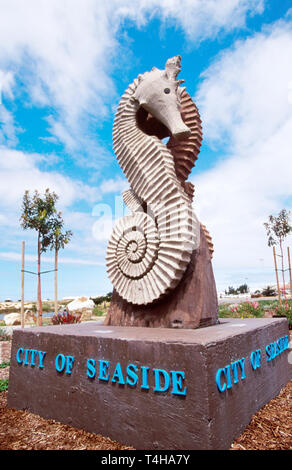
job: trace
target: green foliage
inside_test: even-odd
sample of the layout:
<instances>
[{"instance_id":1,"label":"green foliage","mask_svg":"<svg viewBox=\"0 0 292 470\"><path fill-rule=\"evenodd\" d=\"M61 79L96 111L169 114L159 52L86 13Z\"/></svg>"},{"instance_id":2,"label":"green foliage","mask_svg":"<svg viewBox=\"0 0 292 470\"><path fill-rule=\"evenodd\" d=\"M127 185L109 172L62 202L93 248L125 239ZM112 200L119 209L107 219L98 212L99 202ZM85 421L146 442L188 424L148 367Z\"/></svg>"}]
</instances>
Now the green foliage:
<instances>
[{"instance_id":1,"label":"green foliage","mask_svg":"<svg viewBox=\"0 0 292 470\"><path fill-rule=\"evenodd\" d=\"M105 311L99 307L97 306L98 307L94 307L92 313L93 315L98 316L103 316L105 313Z\"/></svg>"},{"instance_id":2,"label":"green foliage","mask_svg":"<svg viewBox=\"0 0 292 470\"><path fill-rule=\"evenodd\" d=\"M284 317L286 317L287 318L289 323L289 327L292 328L292 301L286 300L282 306L278 305L275 308L275 316Z\"/></svg>"},{"instance_id":3,"label":"green foliage","mask_svg":"<svg viewBox=\"0 0 292 470\"><path fill-rule=\"evenodd\" d=\"M287 300L280 306L278 300L262 300L264 301L245 302L238 304L233 304L223 303L219 305L219 318L242 318L263 317L267 311L270 316L277 317L286 317L289 323L289 327L292 328L292 300Z\"/></svg>"},{"instance_id":4,"label":"green foliage","mask_svg":"<svg viewBox=\"0 0 292 470\"><path fill-rule=\"evenodd\" d=\"M41 246L41 252L46 252L48 248L51 249L57 249L57 251L68 243L72 235L71 231L62 232L64 222L62 218L62 213L57 211L55 206L58 199L57 194L46 189L45 193L42 197L37 190L31 197L29 191L25 191L22 204L22 213L20 218L21 224L24 230L29 229L33 229L37 231Z\"/></svg>"},{"instance_id":5,"label":"green foliage","mask_svg":"<svg viewBox=\"0 0 292 470\"><path fill-rule=\"evenodd\" d=\"M0 368L5 368L10 366L10 362L3 362L0 364Z\"/></svg>"},{"instance_id":6,"label":"green foliage","mask_svg":"<svg viewBox=\"0 0 292 470\"><path fill-rule=\"evenodd\" d=\"M37 231L41 246L41 252L45 252L50 244L53 235L51 231L51 224L56 215L56 211L55 204L58 198L55 192L50 193L49 189L46 189L44 196L42 198L37 190L31 197L29 191L25 191L22 204L22 213L20 218L21 224L24 230L33 229Z\"/></svg>"},{"instance_id":7,"label":"green foliage","mask_svg":"<svg viewBox=\"0 0 292 470\"><path fill-rule=\"evenodd\" d=\"M0 382L0 391L4 391L8 389L8 379L1 379Z\"/></svg>"},{"instance_id":8,"label":"green foliage","mask_svg":"<svg viewBox=\"0 0 292 470\"><path fill-rule=\"evenodd\" d=\"M93 298L91 298L96 306L100 305L103 302L110 302L112 297L112 292L110 292L105 295L106 296L101 296Z\"/></svg>"},{"instance_id":9,"label":"green foliage","mask_svg":"<svg viewBox=\"0 0 292 470\"><path fill-rule=\"evenodd\" d=\"M219 317L226 318L245 318L262 317L264 314L264 309L262 305L258 302L252 302L248 301L235 305L221 304L219 307Z\"/></svg>"},{"instance_id":10,"label":"green foliage","mask_svg":"<svg viewBox=\"0 0 292 470\"><path fill-rule=\"evenodd\" d=\"M290 215L290 211L285 210L287 209L282 209L277 217L272 215L269 216L269 222L263 224L267 232L268 240L268 246L273 246L277 244L281 244L288 234L292 231L292 227L289 220Z\"/></svg>"},{"instance_id":11,"label":"green foliage","mask_svg":"<svg viewBox=\"0 0 292 470\"><path fill-rule=\"evenodd\" d=\"M273 287L269 286L268 286L263 289L261 294L265 297L269 297L276 296L277 294L276 290Z\"/></svg>"},{"instance_id":12,"label":"green foliage","mask_svg":"<svg viewBox=\"0 0 292 470\"><path fill-rule=\"evenodd\" d=\"M225 294L228 295L235 295L247 293L249 292L249 288L247 284L242 284L244 285L241 285L237 288L232 287L234 286L230 286L229 285L228 290L225 290Z\"/></svg>"},{"instance_id":13,"label":"green foliage","mask_svg":"<svg viewBox=\"0 0 292 470\"><path fill-rule=\"evenodd\" d=\"M242 294L250 292L249 291L249 289L247 284L246 283L242 285L237 288L238 293Z\"/></svg>"}]
</instances>

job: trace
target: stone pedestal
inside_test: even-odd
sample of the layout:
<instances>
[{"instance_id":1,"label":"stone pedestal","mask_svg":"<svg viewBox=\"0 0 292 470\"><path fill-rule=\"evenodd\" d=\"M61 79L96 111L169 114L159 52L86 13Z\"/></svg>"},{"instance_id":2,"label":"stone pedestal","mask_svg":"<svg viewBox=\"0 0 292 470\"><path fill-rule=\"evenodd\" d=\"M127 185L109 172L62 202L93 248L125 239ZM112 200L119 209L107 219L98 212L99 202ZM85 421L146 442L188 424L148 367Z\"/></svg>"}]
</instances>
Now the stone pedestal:
<instances>
[{"instance_id":1,"label":"stone pedestal","mask_svg":"<svg viewBox=\"0 0 292 470\"><path fill-rule=\"evenodd\" d=\"M46 418L50 418L91 432L98 433L138 449L228 449L235 438L241 434L255 412L279 393L292 376L288 339L288 325L286 319L222 319L221 323L214 326L197 329L181 329L100 326L97 322L75 325L40 327L14 331L12 349L8 396L8 407L29 410Z\"/></svg>"}]
</instances>

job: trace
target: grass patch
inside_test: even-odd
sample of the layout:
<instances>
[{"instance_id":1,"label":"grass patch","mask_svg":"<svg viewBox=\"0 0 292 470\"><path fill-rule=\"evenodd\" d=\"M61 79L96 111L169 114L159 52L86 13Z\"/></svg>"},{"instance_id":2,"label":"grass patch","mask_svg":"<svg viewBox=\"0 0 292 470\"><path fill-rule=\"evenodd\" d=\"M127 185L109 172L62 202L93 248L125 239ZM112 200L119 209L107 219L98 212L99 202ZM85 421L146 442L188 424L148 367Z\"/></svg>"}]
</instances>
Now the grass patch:
<instances>
[{"instance_id":1,"label":"grass patch","mask_svg":"<svg viewBox=\"0 0 292 470\"><path fill-rule=\"evenodd\" d=\"M8 379L1 379L0 382L0 391L4 391L8 389Z\"/></svg>"},{"instance_id":2,"label":"grass patch","mask_svg":"<svg viewBox=\"0 0 292 470\"><path fill-rule=\"evenodd\" d=\"M96 306L98 307L94 307L92 313L95 316L102 316L106 314L106 309L105 309L100 306Z\"/></svg>"},{"instance_id":3,"label":"grass patch","mask_svg":"<svg viewBox=\"0 0 292 470\"><path fill-rule=\"evenodd\" d=\"M10 366L10 362L3 362L0 364L0 368L5 368Z\"/></svg>"}]
</instances>

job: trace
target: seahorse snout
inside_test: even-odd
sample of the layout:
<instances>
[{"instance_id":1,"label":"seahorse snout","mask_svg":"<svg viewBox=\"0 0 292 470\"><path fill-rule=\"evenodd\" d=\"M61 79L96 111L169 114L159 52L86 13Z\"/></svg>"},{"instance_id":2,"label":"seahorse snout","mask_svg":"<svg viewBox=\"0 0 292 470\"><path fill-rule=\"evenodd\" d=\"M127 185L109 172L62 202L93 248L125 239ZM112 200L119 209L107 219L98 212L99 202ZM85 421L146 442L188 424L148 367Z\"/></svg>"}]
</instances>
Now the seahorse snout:
<instances>
[{"instance_id":1,"label":"seahorse snout","mask_svg":"<svg viewBox=\"0 0 292 470\"><path fill-rule=\"evenodd\" d=\"M178 140L182 140L190 136L191 135L191 131L188 127L184 125L184 126L179 127L172 132L173 137Z\"/></svg>"},{"instance_id":2,"label":"seahorse snout","mask_svg":"<svg viewBox=\"0 0 292 470\"><path fill-rule=\"evenodd\" d=\"M191 130L186 126L181 117L181 116L180 112L176 109L174 109L174 111L168 115L164 121L164 123L168 128L174 138L179 140L184 139L190 136L191 134Z\"/></svg>"}]
</instances>

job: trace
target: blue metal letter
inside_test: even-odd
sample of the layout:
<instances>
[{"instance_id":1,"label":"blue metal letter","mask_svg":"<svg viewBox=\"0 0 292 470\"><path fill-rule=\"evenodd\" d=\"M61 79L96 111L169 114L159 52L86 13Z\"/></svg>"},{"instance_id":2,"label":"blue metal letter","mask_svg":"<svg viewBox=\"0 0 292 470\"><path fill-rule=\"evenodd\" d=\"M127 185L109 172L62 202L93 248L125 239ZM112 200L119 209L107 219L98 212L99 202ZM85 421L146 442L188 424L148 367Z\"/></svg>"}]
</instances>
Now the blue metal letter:
<instances>
[{"instance_id":1,"label":"blue metal letter","mask_svg":"<svg viewBox=\"0 0 292 470\"><path fill-rule=\"evenodd\" d=\"M20 359L20 353L22 353L23 355L24 350L23 348L19 348L17 351L16 355L16 359L19 365L20 364L23 362L23 361L24 360Z\"/></svg>"},{"instance_id":2,"label":"blue metal letter","mask_svg":"<svg viewBox=\"0 0 292 470\"><path fill-rule=\"evenodd\" d=\"M93 359L88 359L87 362L87 376L90 378L94 378L96 374L95 364L95 360Z\"/></svg>"},{"instance_id":3,"label":"blue metal letter","mask_svg":"<svg viewBox=\"0 0 292 470\"><path fill-rule=\"evenodd\" d=\"M182 371L170 371L172 378L173 387L172 394L182 395L186 395L187 387L186 389L186 385L182 391L182 380L186 379L185 378L185 373Z\"/></svg>"},{"instance_id":4,"label":"blue metal letter","mask_svg":"<svg viewBox=\"0 0 292 470\"><path fill-rule=\"evenodd\" d=\"M99 374L98 379L106 381L110 380L109 379L109 374L105 375L109 366L109 361L99 360Z\"/></svg>"},{"instance_id":5,"label":"blue metal letter","mask_svg":"<svg viewBox=\"0 0 292 470\"><path fill-rule=\"evenodd\" d=\"M218 388L220 392L224 392L226 389L226 383L223 384L223 386L221 386L221 374L224 373L225 375L225 369L223 368L224 369L220 368L222 369L218 369L216 375L216 383Z\"/></svg>"},{"instance_id":6,"label":"blue metal letter","mask_svg":"<svg viewBox=\"0 0 292 470\"><path fill-rule=\"evenodd\" d=\"M137 365L133 364L129 364L127 367L127 376L126 380L127 384L131 385L132 386L136 385L138 380L138 377L136 373L137 369ZM135 370L132 370L133 369ZM130 380L131 379L133 380Z\"/></svg>"},{"instance_id":7,"label":"blue metal letter","mask_svg":"<svg viewBox=\"0 0 292 470\"><path fill-rule=\"evenodd\" d=\"M168 390L170 383L170 378L168 374L165 370L159 369L153 369L155 376L155 386L154 391L159 392L163 392L167 390ZM165 382L164 387L161 387L160 380L160 374L162 374Z\"/></svg>"}]
</instances>

